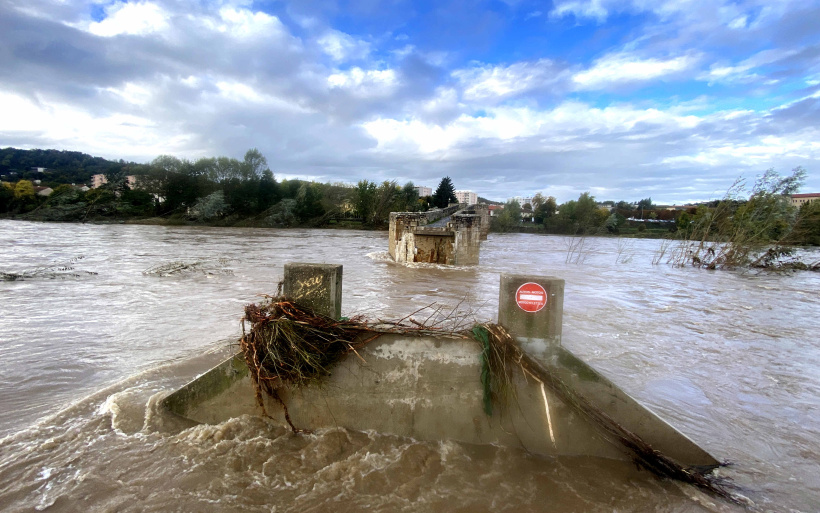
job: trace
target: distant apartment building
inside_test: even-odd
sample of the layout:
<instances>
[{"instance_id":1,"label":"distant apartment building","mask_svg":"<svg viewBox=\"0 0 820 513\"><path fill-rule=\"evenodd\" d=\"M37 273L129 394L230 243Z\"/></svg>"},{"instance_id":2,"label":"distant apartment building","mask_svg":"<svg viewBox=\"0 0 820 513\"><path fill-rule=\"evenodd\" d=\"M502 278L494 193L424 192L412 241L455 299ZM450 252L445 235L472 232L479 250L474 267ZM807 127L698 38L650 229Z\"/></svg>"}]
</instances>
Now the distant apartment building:
<instances>
[{"instance_id":1,"label":"distant apartment building","mask_svg":"<svg viewBox=\"0 0 820 513\"><path fill-rule=\"evenodd\" d=\"M429 196L432 196L433 191L431 187L417 186L416 185L415 189L418 194L419 197L422 198Z\"/></svg>"},{"instance_id":2,"label":"distant apartment building","mask_svg":"<svg viewBox=\"0 0 820 513\"><path fill-rule=\"evenodd\" d=\"M508 202L509 201L515 201L519 203L519 205L523 207L526 203L532 205L533 197L515 196L517 197L509 198Z\"/></svg>"},{"instance_id":3,"label":"distant apartment building","mask_svg":"<svg viewBox=\"0 0 820 513\"><path fill-rule=\"evenodd\" d=\"M96 174L92 176L92 188L95 189L107 183L107 179L104 174ZM133 189L136 185L136 177L132 175L129 175L126 177L129 188Z\"/></svg>"},{"instance_id":4,"label":"distant apartment building","mask_svg":"<svg viewBox=\"0 0 820 513\"><path fill-rule=\"evenodd\" d=\"M820 193L806 193L804 194L794 194L790 196L790 200L792 205L799 208L804 204L820 200Z\"/></svg>"},{"instance_id":5,"label":"distant apartment building","mask_svg":"<svg viewBox=\"0 0 820 513\"><path fill-rule=\"evenodd\" d=\"M458 202L470 205L475 205L478 201L477 194L471 191L461 191L457 190L455 193Z\"/></svg>"}]
</instances>

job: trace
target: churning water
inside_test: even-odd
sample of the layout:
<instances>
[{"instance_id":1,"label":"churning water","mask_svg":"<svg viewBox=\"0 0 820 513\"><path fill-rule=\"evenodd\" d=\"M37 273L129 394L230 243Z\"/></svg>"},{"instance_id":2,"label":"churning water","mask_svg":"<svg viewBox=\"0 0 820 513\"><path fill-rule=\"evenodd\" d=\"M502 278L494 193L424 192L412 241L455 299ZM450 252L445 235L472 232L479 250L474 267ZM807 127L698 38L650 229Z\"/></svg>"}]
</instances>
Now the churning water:
<instances>
[{"instance_id":1,"label":"churning water","mask_svg":"<svg viewBox=\"0 0 820 513\"><path fill-rule=\"evenodd\" d=\"M343 313L397 319L431 303L470 305L477 320L495 319L500 272L552 275L566 280L563 344L607 374L612 380L719 458L735 463L720 472L733 478L755 511L820 511L820 277L817 273L754 275L656 265L660 241L603 239L570 240L553 236L493 235L482 247L479 267L399 266L386 259L386 234L373 232L53 224L0 221L1 272L13 272L56 265L82 255L69 269L0 284L0 437L0 509L7 511L425 511L733 511L738 509L688 487L657 479L627 463L593 458L545 458L514 449L447 442L430 443L371 432L363 433L337 428L298 437L259 417L240 417L217 425L185 426L165 416L157 405L163 396L225 357L239 333L243 305L275 291L286 261L338 263L344 264ZM213 272L160 276L142 271L174 261L210 261ZM212 267L218 257L233 259Z\"/></svg>"}]
</instances>

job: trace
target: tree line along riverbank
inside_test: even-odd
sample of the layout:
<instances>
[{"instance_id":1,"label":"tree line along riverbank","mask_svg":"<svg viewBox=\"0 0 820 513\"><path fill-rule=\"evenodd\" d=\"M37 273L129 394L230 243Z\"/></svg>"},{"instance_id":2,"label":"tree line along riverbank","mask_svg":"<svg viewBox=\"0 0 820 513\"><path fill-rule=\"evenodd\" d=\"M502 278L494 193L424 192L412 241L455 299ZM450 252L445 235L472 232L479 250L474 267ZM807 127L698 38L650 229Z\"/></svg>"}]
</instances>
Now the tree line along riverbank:
<instances>
[{"instance_id":1,"label":"tree line along riverbank","mask_svg":"<svg viewBox=\"0 0 820 513\"><path fill-rule=\"evenodd\" d=\"M363 179L355 184L313 182L301 180L277 180L263 155L256 149L248 150L242 160L225 157L205 158L193 161L163 155L148 164L109 161L72 151L0 149L0 217L42 221L71 222L119 222L151 224L268 227L313 227L367 229L386 229L392 211L422 211L455 201L455 187L449 177L442 178L434 194L420 198L412 181L400 186L394 179L378 183ZM589 193L559 205L555 198L538 193L526 204L483 201L496 204L491 231L574 235L602 235L722 241L753 238L756 245L820 245L820 202L805 203L800 209L792 206L787 198L801 187L807 173L800 167L784 178L770 169L748 189L742 181L730 186L724 198L671 211L652 204L651 197L633 203L611 201L600 203ZM92 172L103 177L95 188L90 188Z\"/></svg>"}]
</instances>

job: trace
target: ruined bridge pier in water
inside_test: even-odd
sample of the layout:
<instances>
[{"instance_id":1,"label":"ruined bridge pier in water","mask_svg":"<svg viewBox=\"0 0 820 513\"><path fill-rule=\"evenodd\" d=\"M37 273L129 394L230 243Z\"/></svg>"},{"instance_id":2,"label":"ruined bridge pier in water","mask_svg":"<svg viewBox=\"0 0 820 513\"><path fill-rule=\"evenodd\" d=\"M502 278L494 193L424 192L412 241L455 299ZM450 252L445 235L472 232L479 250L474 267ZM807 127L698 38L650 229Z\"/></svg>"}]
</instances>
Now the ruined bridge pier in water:
<instances>
[{"instance_id":1,"label":"ruined bridge pier in water","mask_svg":"<svg viewBox=\"0 0 820 513\"><path fill-rule=\"evenodd\" d=\"M417 262L453 265L475 265L479 263L480 242L487 239L490 218L488 205L476 204L460 209L456 206L424 212L394 212L390 214L389 237L389 254L395 262Z\"/></svg>"},{"instance_id":2,"label":"ruined bridge pier in water","mask_svg":"<svg viewBox=\"0 0 820 513\"><path fill-rule=\"evenodd\" d=\"M626 460L636 457L633 449L612 441L596 422L567 400L567 392L561 395L518 366L513 371L514 402L500 414L487 415L483 405L484 389L480 380L482 345L472 338L384 334L336 363L323 385L279 389L278 395L287 406L293 423L304 430L338 426L356 430L370 430L423 440L447 440L514 447L545 455L590 456ZM525 358L558 379L569 394L640 439L653 450L686 468L709 469L719 465L714 457L641 404L562 345L562 324L564 281L555 277L502 274L500 280L498 322L512 335ZM245 414L260 415L249 371L240 353L168 396L163 403L169 411L198 423L217 423ZM321 264L286 264L284 292L294 300L327 317L341 318L342 266ZM284 422L284 411L274 399L264 398L267 412Z\"/></svg>"}]
</instances>

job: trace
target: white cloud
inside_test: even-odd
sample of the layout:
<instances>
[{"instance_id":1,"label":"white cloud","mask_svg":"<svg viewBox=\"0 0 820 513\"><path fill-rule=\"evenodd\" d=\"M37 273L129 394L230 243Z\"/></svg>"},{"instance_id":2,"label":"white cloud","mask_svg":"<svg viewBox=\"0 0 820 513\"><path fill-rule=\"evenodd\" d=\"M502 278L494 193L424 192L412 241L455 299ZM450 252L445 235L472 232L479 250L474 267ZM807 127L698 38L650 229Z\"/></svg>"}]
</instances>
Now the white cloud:
<instances>
[{"instance_id":1,"label":"white cloud","mask_svg":"<svg viewBox=\"0 0 820 513\"><path fill-rule=\"evenodd\" d=\"M147 87L131 82L127 82L119 87L110 87L103 89L108 93L114 95L119 99L129 104L140 107L146 106L152 97L152 93Z\"/></svg>"},{"instance_id":2,"label":"white cloud","mask_svg":"<svg viewBox=\"0 0 820 513\"><path fill-rule=\"evenodd\" d=\"M325 53L338 62L361 59L366 58L370 51L370 44L364 41L358 40L347 34L336 30L331 30L318 39L317 43Z\"/></svg>"},{"instance_id":3,"label":"white cloud","mask_svg":"<svg viewBox=\"0 0 820 513\"><path fill-rule=\"evenodd\" d=\"M506 66L487 66L456 70L451 74L462 84L464 100L475 101L499 99L510 96L549 86L564 78L564 73L557 69L553 62L548 59L543 59L533 62L521 62Z\"/></svg>"},{"instance_id":4,"label":"white cloud","mask_svg":"<svg viewBox=\"0 0 820 513\"><path fill-rule=\"evenodd\" d=\"M629 106L613 106L602 109L594 108L579 102L568 101L551 110L541 111L523 107L501 107L488 109L487 116L474 117L463 114L448 124L425 123L418 119L399 120L395 119L380 119L362 124L364 128L378 143L377 151L414 151L423 154L458 151L460 146L467 145L480 140L511 141L515 139L537 137L542 151L557 151L596 147L598 143L584 139L589 136L620 134L626 136L639 126L649 127L653 136L680 129L692 129L701 122L697 116L683 116L654 109L636 109Z\"/></svg>"},{"instance_id":5,"label":"white cloud","mask_svg":"<svg viewBox=\"0 0 820 513\"><path fill-rule=\"evenodd\" d=\"M704 10L711 11L717 17L715 21L726 24L732 21L740 21L741 11L744 7L753 9L770 2L763 0L754 0L740 4L732 0L555 0L553 10L549 13L553 17L560 17L571 16L581 19L593 19L600 23L606 20L610 15L623 12L634 13L650 12L663 20L677 16L702 15Z\"/></svg>"},{"instance_id":6,"label":"white cloud","mask_svg":"<svg viewBox=\"0 0 820 513\"><path fill-rule=\"evenodd\" d=\"M659 21L677 24L685 23L701 30L711 31L726 27L732 30L754 28L774 22L797 7L804 7L808 3L803 0L653 0L555 0L550 16L554 18L573 17L580 21L588 19L601 23L605 22L610 16L621 13L637 14L652 13Z\"/></svg>"},{"instance_id":7,"label":"white cloud","mask_svg":"<svg viewBox=\"0 0 820 513\"><path fill-rule=\"evenodd\" d=\"M561 17L569 15L573 15L580 18L592 18L601 21L605 20L609 13L608 2L601 0L572 0L568 1L556 1L551 15L555 17Z\"/></svg>"},{"instance_id":8,"label":"white cloud","mask_svg":"<svg viewBox=\"0 0 820 513\"><path fill-rule=\"evenodd\" d=\"M727 26L732 29L737 29L735 30L746 28L748 19L748 16L742 15L732 20Z\"/></svg>"},{"instance_id":9,"label":"white cloud","mask_svg":"<svg viewBox=\"0 0 820 513\"><path fill-rule=\"evenodd\" d=\"M282 98L246 83L227 78L214 81L217 93L207 93L203 95L204 102L208 104L218 101L223 105L232 104L240 108L263 109L268 112L273 111L282 113L303 114L312 113L316 111L304 107L287 98ZM201 82L208 80L204 77Z\"/></svg>"},{"instance_id":10,"label":"white cloud","mask_svg":"<svg viewBox=\"0 0 820 513\"><path fill-rule=\"evenodd\" d=\"M439 88L434 96L423 102L420 107L420 110L426 114L435 116L445 112L452 111L458 108L458 94L456 90L452 88Z\"/></svg>"},{"instance_id":11,"label":"white cloud","mask_svg":"<svg viewBox=\"0 0 820 513\"><path fill-rule=\"evenodd\" d=\"M765 136L746 142L740 142L722 143L707 147L691 155L684 155L668 157L661 160L660 164L676 167L684 167L694 165L717 167L732 165L736 165L764 168L774 161L781 161L785 159L796 159L809 160L820 151L820 142L815 142L819 131L811 129L798 134L792 134L788 137Z\"/></svg>"},{"instance_id":12,"label":"white cloud","mask_svg":"<svg viewBox=\"0 0 820 513\"><path fill-rule=\"evenodd\" d=\"M241 1L224 5L214 12L189 12L175 13L157 3L147 2L117 2L105 7L106 18L98 22L87 22L71 25L99 36L110 37L121 35L131 35L148 36L162 34L169 36L176 36L180 29L173 23L186 20L201 27L204 32L215 32L226 34L235 39L280 36L287 32L280 20L276 17L260 11L253 11L245 7Z\"/></svg>"},{"instance_id":13,"label":"white cloud","mask_svg":"<svg viewBox=\"0 0 820 513\"><path fill-rule=\"evenodd\" d=\"M694 66L698 59L690 55L686 55L664 60L654 58L640 59L628 53L618 53L608 55L595 61L592 67L588 69L575 74L572 79L578 89L585 90L605 89L609 86L631 82L646 81L661 78L688 70Z\"/></svg>"},{"instance_id":14,"label":"white cloud","mask_svg":"<svg viewBox=\"0 0 820 513\"><path fill-rule=\"evenodd\" d=\"M0 104L4 105L5 115L0 118L0 133L25 132L33 141L47 140L53 145L71 148L89 148L96 153L118 158L123 155L155 155L185 151L188 140L188 136L165 131L153 121L145 117L119 113L103 115L94 115L81 108L72 105L40 99L36 102L18 95L0 92Z\"/></svg>"},{"instance_id":15,"label":"white cloud","mask_svg":"<svg viewBox=\"0 0 820 513\"><path fill-rule=\"evenodd\" d=\"M798 53L798 50L790 49L784 50L779 49L775 50L765 50L757 53L735 65L720 64L716 63L711 66L709 72L705 73L697 78L711 82L746 82L760 79L760 74L752 71L781 60L786 59Z\"/></svg>"},{"instance_id":16,"label":"white cloud","mask_svg":"<svg viewBox=\"0 0 820 513\"><path fill-rule=\"evenodd\" d=\"M344 90L355 96L362 98L385 97L391 95L400 84L395 71L391 69L383 70L364 70L358 67L354 67L346 71L341 71L330 75L327 79L328 85L332 88Z\"/></svg>"},{"instance_id":17,"label":"white cloud","mask_svg":"<svg viewBox=\"0 0 820 513\"><path fill-rule=\"evenodd\" d=\"M170 14L157 4L148 2L139 2L135 3L115 3L105 8L106 18L98 22L88 24L87 30L93 34L105 37L110 37L122 34L135 35L143 35L166 30L169 26Z\"/></svg>"},{"instance_id":18,"label":"white cloud","mask_svg":"<svg viewBox=\"0 0 820 513\"><path fill-rule=\"evenodd\" d=\"M246 103L264 103L264 96L247 84L234 81L220 81L215 84L218 89L221 96L228 98L234 101Z\"/></svg>"},{"instance_id":19,"label":"white cloud","mask_svg":"<svg viewBox=\"0 0 820 513\"><path fill-rule=\"evenodd\" d=\"M260 11L253 11L244 8L224 7L219 10L219 19L215 27L220 32L227 33L234 37L242 38L259 37L270 37L276 35L280 35L286 31L280 20L276 17Z\"/></svg>"},{"instance_id":20,"label":"white cloud","mask_svg":"<svg viewBox=\"0 0 820 513\"><path fill-rule=\"evenodd\" d=\"M711 83L716 82L747 81L757 79L759 75L748 72L754 67L750 65L728 66L712 65L708 73L701 75L700 78L708 81Z\"/></svg>"},{"instance_id":21,"label":"white cloud","mask_svg":"<svg viewBox=\"0 0 820 513\"><path fill-rule=\"evenodd\" d=\"M428 153L445 149L454 144L458 138L460 134L456 134L454 130L448 130L436 125L429 125L417 120L410 120L404 121L392 119L380 119L364 123L363 127L369 135L378 141L378 150L385 151L403 151Z\"/></svg>"}]
</instances>

